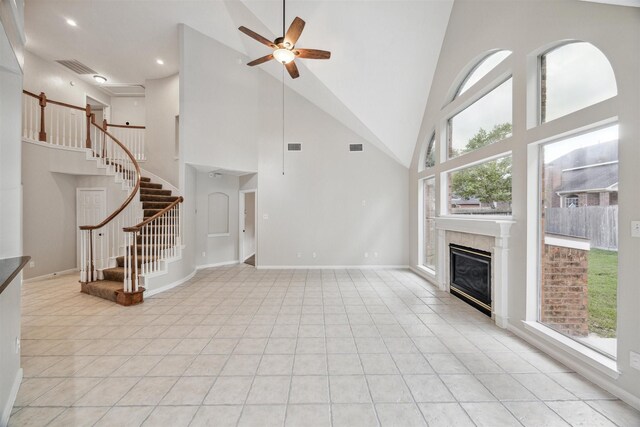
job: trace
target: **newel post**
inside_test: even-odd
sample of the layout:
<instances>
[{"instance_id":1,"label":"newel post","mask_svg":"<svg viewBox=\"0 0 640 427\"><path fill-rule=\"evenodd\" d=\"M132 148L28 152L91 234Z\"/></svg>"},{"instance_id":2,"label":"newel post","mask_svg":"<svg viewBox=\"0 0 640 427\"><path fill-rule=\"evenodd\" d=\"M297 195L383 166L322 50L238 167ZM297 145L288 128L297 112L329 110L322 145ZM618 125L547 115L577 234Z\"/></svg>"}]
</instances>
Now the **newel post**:
<instances>
[{"instance_id":1,"label":"newel post","mask_svg":"<svg viewBox=\"0 0 640 427\"><path fill-rule=\"evenodd\" d=\"M103 119L102 127L104 131L107 131L108 124L107 119Z\"/></svg>"},{"instance_id":2,"label":"newel post","mask_svg":"<svg viewBox=\"0 0 640 427\"><path fill-rule=\"evenodd\" d=\"M87 125L86 134L86 148L91 148L91 135L90 137L91 131L91 118L92 114L91 111L91 107L88 103L85 110L86 114Z\"/></svg>"},{"instance_id":3,"label":"newel post","mask_svg":"<svg viewBox=\"0 0 640 427\"><path fill-rule=\"evenodd\" d=\"M46 142L47 137L45 130L45 108L47 103L47 99L45 93L41 92L39 96L40 114L40 122L39 141Z\"/></svg>"}]
</instances>

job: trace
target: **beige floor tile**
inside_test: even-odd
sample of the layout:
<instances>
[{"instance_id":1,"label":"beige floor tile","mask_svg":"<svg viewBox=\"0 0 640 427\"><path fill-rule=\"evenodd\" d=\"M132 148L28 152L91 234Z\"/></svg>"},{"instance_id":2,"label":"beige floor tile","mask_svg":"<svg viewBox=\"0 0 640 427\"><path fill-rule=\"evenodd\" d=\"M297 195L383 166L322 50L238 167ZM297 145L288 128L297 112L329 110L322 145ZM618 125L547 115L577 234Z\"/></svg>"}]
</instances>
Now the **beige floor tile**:
<instances>
[{"instance_id":1,"label":"beige floor tile","mask_svg":"<svg viewBox=\"0 0 640 427\"><path fill-rule=\"evenodd\" d=\"M229 427L235 427L240 417L243 408L240 404L235 406L229 405L219 405L215 406L200 406L190 425L192 427L208 427L212 426Z\"/></svg>"},{"instance_id":2,"label":"beige floor tile","mask_svg":"<svg viewBox=\"0 0 640 427\"><path fill-rule=\"evenodd\" d=\"M114 406L140 379L136 377L112 377L105 379L75 402L73 406L91 406L95 407L104 406Z\"/></svg>"},{"instance_id":3,"label":"beige floor tile","mask_svg":"<svg viewBox=\"0 0 640 427\"><path fill-rule=\"evenodd\" d=\"M97 385L103 379L99 378L66 378L59 384L41 396L31 403L32 406L70 406Z\"/></svg>"},{"instance_id":4,"label":"beige floor tile","mask_svg":"<svg viewBox=\"0 0 640 427\"><path fill-rule=\"evenodd\" d=\"M142 377L140 381L131 388L117 403L118 406L140 406L157 405L173 386L177 381L179 377Z\"/></svg>"},{"instance_id":5,"label":"beige floor tile","mask_svg":"<svg viewBox=\"0 0 640 427\"><path fill-rule=\"evenodd\" d=\"M288 405L286 414L285 427L296 427L300 426L317 427L327 427L331 426L331 420L330 405L316 405Z\"/></svg>"},{"instance_id":6,"label":"beige floor tile","mask_svg":"<svg viewBox=\"0 0 640 427\"><path fill-rule=\"evenodd\" d=\"M153 407L113 407L94 425L97 427L136 427L141 425L153 410Z\"/></svg>"},{"instance_id":7,"label":"beige floor tile","mask_svg":"<svg viewBox=\"0 0 640 427\"><path fill-rule=\"evenodd\" d=\"M182 377L176 382L172 388L164 397L160 403L160 405L200 405L209 391L215 380L215 377Z\"/></svg>"},{"instance_id":8,"label":"beige floor tile","mask_svg":"<svg viewBox=\"0 0 640 427\"><path fill-rule=\"evenodd\" d=\"M67 409L50 423L47 427L67 427L71 426L76 427L88 427L93 425L110 409L107 407L72 407Z\"/></svg>"},{"instance_id":9,"label":"beige floor tile","mask_svg":"<svg viewBox=\"0 0 640 427\"><path fill-rule=\"evenodd\" d=\"M65 408L59 407L36 408L30 407L26 407L13 414L10 419L8 425L10 427L18 426L25 427L30 426L37 427L45 425L63 412Z\"/></svg>"}]
</instances>

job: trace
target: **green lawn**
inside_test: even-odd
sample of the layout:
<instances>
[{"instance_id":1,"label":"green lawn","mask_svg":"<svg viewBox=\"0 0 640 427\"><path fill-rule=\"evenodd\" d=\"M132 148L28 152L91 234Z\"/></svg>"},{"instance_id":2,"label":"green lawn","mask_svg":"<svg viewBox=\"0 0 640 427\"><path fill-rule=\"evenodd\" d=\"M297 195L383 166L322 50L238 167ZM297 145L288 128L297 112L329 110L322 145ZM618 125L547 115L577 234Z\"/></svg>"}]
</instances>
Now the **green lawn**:
<instances>
[{"instance_id":1,"label":"green lawn","mask_svg":"<svg viewBox=\"0 0 640 427\"><path fill-rule=\"evenodd\" d=\"M616 337L617 311L617 276L618 256L618 252L596 249L591 249L589 253L588 288L589 331L600 336L610 338Z\"/></svg>"}]
</instances>

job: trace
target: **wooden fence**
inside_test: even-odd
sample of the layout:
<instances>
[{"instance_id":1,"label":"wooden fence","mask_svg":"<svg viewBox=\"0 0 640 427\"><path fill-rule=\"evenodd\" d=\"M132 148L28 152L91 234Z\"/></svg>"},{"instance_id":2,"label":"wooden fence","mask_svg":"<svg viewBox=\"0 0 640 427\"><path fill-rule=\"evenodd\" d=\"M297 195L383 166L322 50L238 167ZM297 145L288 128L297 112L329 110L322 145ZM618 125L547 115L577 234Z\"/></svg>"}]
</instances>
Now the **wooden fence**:
<instances>
[{"instance_id":1,"label":"wooden fence","mask_svg":"<svg viewBox=\"0 0 640 427\"><path fill-rule=\"evenodd\" d=\"M569 208L547 208L545 211L545 231L549 233L589 239L591 243L591 247L596 248L610 250L617 250L618 246L618 205L612 206L592 206Z\"/></svg>"}]
</instances>

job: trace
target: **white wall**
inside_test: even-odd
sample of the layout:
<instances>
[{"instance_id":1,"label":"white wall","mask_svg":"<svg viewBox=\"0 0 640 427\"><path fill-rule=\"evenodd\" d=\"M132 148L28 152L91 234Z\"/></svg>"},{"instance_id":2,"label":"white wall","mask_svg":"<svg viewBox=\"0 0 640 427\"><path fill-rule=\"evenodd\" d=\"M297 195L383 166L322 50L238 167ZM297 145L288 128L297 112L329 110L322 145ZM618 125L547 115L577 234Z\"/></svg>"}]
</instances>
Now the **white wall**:
<instances>
[{"instance_id":1,"label":"white wall","mask_svg":"<svg viewBox=\"0 0 640 427\"><path fill-rule=\"evenodd\" d=\"M76 189L82 187L99 187L107 189L107 214L113 212L128 197L128 192L110 176L99 176L105 172L96 168L96 161L86 159L85 152L64 151L41 144L23 142L22 167L23 196L24 250L30 255L35 266L25 268L23 276L27 279L76 268L77 264L76 239L77 232L76 215Z\"/></svg>"},{"instance_id":2,"label":"white wall","mask_svg":"<svg viewBox=\"0 0 640 427\"><path fill-rule=\"evenodd\" d=\"M527 238L528 203L527 198L527 152L529 144L605 119L617 116L620 124L619 261L618 306L618 357L619 379L612 380L586 364L579 362L562 348L552 344L548 347L572 362L572 367L640 407L640 371L629 366L629 350L640 352L640 312L637 308L640 303L640 287L636 284L640 271L637 255L640 251L640 239L631 238L628 230L631 219L637 219L640 211L640 194L636 189L640 174L636 159L640 159L640 97L640 61L637 53L640 49L640 14L638 8L613 6L579 1L554 2L552 7L543 7L539 1L484 1L480 2L457 0L454 5L411 166L410 181L410 227L411 265L418 265L418 179L426 175L418 172L421 148L435 128L439 135L442 116L440 112L451 90L482 55L492 49L512 49L514 110L513 114L514 136L506 143L513 152L513 217L516 222L511 229L508 286L509 298L508 311L510 327L523 336L535 340L520 321L527 319L527 266L535 264L536 252L530 253ZM530 129L526 127L535 113L535 95L527 110L527 90L536 87L536 56L559 41L574 39L586 41L601 49L611 62L618 82L618 98ZM466 155L474 161L480 153ZM436 166L436 173L445 172ZM531 221L538 222L537 215Z\"/></svg>"},{"instance_id":3,"label":"white wall","mask_svg":"<svg viewBox=\"0 0 640 427\"><path fill-rule=\"evenodd\" d=\"M176 132L175 125L175 118L179 113L179 77L175 75L160 79L147 80L145 84L146 90L145 108L146 112L145 119L146 130L145 139L146 161L143 165L144 168L168 181L178 187L178 175L179 171L178 160L174 157L175 137Z\"/></svg>"},{"instance_id":4,"label":"white wall","mask_svg":"<svg viewBox=\"0 0 640 427\"><path fill-rule=\"evenodd\" d=\"M197 172L196 227L196 264L200 266L238 261L238 207L239 177L230 175L223 175L212 178L205 172ZM208 206L208 194L220 192L229 196L229 233L225 236L208 236L208 230L209 211Z\"/></svg>"},{"instance_id":5,"label":"white wall","mask_svg":"<svg viewBox=\"0 0 640 427\"><path fill-rule=\"evenodd\" d=\"M257 68L250 68L245 65L241 54L187 27L181 27L181 142L187 163L245 171L258 171L259 180L258 203L258 262L260 266L353 265L406 265L408 260L408 170L377 149L292 90L286 90L286 141L303 142L303 152L286 154L286 173L282 176L282 84ZM348 153L348 143L364 143L364 153Z\"/></svg>"},{"instance_id":6,"label":"white wall","mask_svg":"<svg viewBox=\"0 0 640 427\"><path fill-rule=\"evenodd\" d=\"M258 160L257 143L260 137L260 129L257 125L263 112L260 108L261 87L268 77L258 70L247 67L243 62L243 55L208 37L182 24L180 28L181 40L181 63L180 67L181 95L180 105L182 134L184 151L184 161L191 164L221 166L233 170L253 172L257 171Z\"/></svg>"},{"instance_id":7,"label":"white wall","mask_svg":"<svg viewBox=\"0 0 640 427\"><path fill-rule=\"evenodd\" d=\"M82 107L86 105L86 97L87 95L97 100L106 105L111 105L111 97L96 87L86 83L76 74L59 64L45 60L26 50L25 54L24 77L23 88L36 94L41 92L45 92L47 98L63 102ZM74 85L69 84L72 80Z\"/></svg>"},{"instance_id":8,"label":"white wall","mask_svg":"<svg viewBox=\"0 0 640 427\"><path fill-rule=\"evenodd\" d=\"M146 120L146 101L145 97L111 97L111 114L110 123L115 124L123 125L127 122L133 126L145 126Z\"/></svg>"},{"instance_id":9,"label":"white wall","mask_svg":"<svg viewBox=\"0 0 640 427\"><path fill-rule=\"evenodd\" d=\"M22 214L21 163L21 146L20 142L21 128L21 109L22 71L18 57L22 53L23 21L22 12L24 5L23 1L18 1L15 9L16 3L3 2L0 6L0 194L0 258L14 257L23 255L21 218ZM16 345L16 339L20 337L21 310L21 284L22 276L20 273L0 295L0 425L7 424L22 376L20 365L20 352Z\"/></svg>"}]
</instances>

